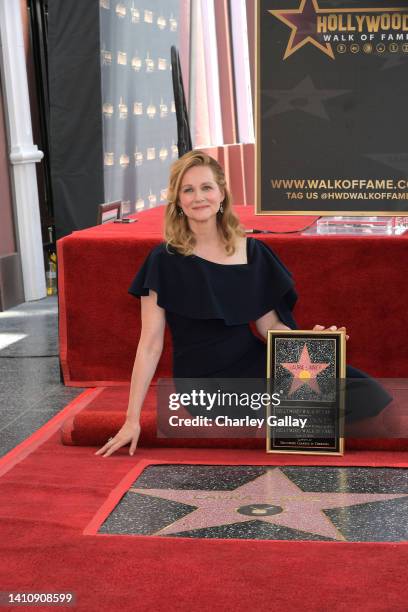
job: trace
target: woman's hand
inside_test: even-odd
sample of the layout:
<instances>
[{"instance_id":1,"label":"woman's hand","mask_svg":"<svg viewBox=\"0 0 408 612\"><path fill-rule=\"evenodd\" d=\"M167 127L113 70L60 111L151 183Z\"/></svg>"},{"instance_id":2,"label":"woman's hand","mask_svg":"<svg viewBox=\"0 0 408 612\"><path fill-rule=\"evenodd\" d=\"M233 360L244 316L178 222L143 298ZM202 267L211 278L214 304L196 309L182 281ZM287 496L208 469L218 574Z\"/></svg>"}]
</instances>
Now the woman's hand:
<instances>
[{"instance_id":1,"label":"woman's hand","mask_svg":"<svg viewBox=\"0 0 408 612\"><path fill-rule=\"evenodd\" d=\"M332 331L346 331L346 329L344 326L340 327L334 326L334 325L327 328L321 325L316 325L313 327L313 331L321 331L325 330ZM346 340L350 339L349 338L348 334L347 336L346 334Z\"/></svg>"},{"instance_id":2,"label":"woman's hand","mask_svg":"<svg viewBox=\"0 0 408 612\"><path fill-rule=\"evenodd\" d=\"M112 438L101 448L95 452L95 455L101 455L104 457L108 457L120 448L130 443L129 454L133 455L137 445L141 430L139 422L132 422L126 421L122 427L113 438Z\"/></svg>"}]
</instances>

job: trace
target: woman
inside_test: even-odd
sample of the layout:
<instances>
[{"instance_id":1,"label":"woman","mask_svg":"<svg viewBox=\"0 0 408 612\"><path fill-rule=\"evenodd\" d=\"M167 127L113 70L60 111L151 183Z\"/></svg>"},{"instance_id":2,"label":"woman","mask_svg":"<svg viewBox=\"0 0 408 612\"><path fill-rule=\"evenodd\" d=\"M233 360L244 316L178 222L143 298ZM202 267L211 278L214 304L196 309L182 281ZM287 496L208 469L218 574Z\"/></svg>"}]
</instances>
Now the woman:
<instances>
[{"instance_id":1,"label":"woman","mask_svg":"<svg viewBox=\"0 0 408 612\"><path fill-rule=\"evenodd\" d=\"M297 298L290 273L263 242L245 236L245 232L233 212L231 198L222 168L216 161L199 150L188 153L174 163L171 171L165 220L165 242L152 250L130 287L129 292L141 298L142 328L132 375L129 402L126 421L118 433L95 453L107 457L123 446L130 443L129 453L133 455L140 433L140 413L144 399L162 352L166 320L171 330L173 341L173 378L265 378L266 344L251 332L249 323L253 321L260 336L266 338L268 329L286 330L297 327L291 313ZM347 372L348 376L362 376L357 370ZM316 325L313 329L324 330L324 326Z\"/></svg>"}]
</instances>

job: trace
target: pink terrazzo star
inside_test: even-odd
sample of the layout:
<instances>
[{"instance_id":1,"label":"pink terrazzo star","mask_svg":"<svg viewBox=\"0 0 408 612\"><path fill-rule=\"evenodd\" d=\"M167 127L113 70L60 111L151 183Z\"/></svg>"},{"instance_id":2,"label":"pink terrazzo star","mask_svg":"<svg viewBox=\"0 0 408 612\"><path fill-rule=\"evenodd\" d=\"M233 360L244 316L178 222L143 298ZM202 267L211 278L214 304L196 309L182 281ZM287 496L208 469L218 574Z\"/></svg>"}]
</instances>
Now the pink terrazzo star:
<instances>
[{"instance_id":1,"label":"pink terrazzo star","mask_svg":"<svg viewBox=\"0 0 408 612\"><path fill-rule=\"evenodd\" d=\"M280 365L292 373L294 377L290 388L289 395L292 395L296 390L304 385L308 385L315 392L320 395L321 391L317 379L317 375L328 367L329 367L330 363L313 363L310 358L306 343L303 348L298 362L289 362L281 363Z\"/></svg>"},{"instance_id":2,"label":"pink terrazzo star","mask_svg":"<svg viewBox=\"0 0 408 612\"><path fill-rule=\"evenodd\" d=\"M388 500L406 496L406 494L389 494L304 492L283 473L278 467L231 491L155 489L145 489L131 488L130 492L161 498L197 507L187 515L158 531L155 535L168 535L196 529L215 527L254 520L258 520L338 540L346 540L322 510L334 508L341 508L354 505ZM260 516L259 509L264 504L282 508L281 513L268 516ZM253 520L239 512L240 508L251 505L256 504Z\"/></svg>"}]
</instances>

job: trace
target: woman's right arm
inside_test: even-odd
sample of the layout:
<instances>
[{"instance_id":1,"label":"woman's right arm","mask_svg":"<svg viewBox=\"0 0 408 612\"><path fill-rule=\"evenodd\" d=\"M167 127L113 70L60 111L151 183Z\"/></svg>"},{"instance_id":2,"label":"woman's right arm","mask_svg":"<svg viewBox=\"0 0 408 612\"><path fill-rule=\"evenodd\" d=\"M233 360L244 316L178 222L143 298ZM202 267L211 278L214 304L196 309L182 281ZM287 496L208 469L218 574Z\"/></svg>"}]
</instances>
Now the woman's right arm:
<instances>
[{"instance_id":1,"label":"woman's right arm","mask_svg":"<svg viewBox=\"0 0 408 612\"><path fill-rule=\"evenodd\" d=\"M157 293L151 290L148 296L141 297L141 315L142 327L132 373L128 407L125 423L115 436L94 454L106 457L130 442L129 454L133 455L140 433L140 413L148 389L157 367L163 348L165 324L165 311L157 305Z\"/></svg>"}]
</instances>

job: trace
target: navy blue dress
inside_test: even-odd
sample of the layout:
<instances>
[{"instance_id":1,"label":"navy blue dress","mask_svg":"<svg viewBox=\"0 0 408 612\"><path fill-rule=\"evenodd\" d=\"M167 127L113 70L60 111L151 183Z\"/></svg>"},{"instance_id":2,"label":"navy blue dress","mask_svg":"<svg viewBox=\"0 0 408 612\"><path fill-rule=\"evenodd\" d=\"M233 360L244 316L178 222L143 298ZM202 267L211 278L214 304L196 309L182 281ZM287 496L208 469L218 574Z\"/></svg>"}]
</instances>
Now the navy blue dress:
<instances>
[{"instance_id":1,"label":"navy blue dress","mask_svg":"<svg viewBox=\"0 0 408 612\"><path fill-rule=\"evenodd\" d=\"M253 238L247 238L247 264L220 264L208 261L195 255L183 256L163 242L151 251L129 288L129 293L137 297L148 296L150 288L156 292L158 305L164 309L173 340L173 377L178 379L195 378L266 378L266 344L252 333L250 323L274 309L282 322L290 328L296 329L296 323L291 313L297 299L292 275L269 247L261 241ZM365 383L362 401L360 388L354 401L352 393L347 392L346 411L354 419L376 414L392 400L384 389L360 370L347 366L346 378L365 379Z\"/></svg>"}]
</instances>

